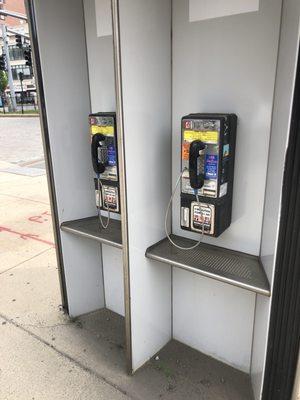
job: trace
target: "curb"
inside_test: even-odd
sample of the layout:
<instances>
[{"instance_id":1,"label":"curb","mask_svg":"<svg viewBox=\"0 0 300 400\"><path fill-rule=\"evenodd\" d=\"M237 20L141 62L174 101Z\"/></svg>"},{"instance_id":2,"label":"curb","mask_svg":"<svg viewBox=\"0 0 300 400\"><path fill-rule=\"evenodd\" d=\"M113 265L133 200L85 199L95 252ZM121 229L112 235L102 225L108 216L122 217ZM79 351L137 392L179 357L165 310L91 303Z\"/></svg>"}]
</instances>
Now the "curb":
<instances>
[{"instance_id":1,"label":"curb","mask_svg":"<svg viewBox=\"0 0 300 400\"><path fill-rule=\"evenodd\" d=\"M39 117L39 114L3 114L5 115L0 115L0 119L3 118L28 118Z\"/></svg>"}]
</instances>

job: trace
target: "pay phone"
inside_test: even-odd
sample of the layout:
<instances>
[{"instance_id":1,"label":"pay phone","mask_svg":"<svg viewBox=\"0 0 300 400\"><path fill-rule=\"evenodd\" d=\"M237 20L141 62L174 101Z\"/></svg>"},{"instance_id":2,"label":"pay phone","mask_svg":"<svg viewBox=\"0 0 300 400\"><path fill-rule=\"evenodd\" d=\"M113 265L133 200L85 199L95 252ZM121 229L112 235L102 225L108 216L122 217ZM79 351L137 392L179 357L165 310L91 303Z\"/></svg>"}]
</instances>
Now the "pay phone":
<instances>
[{"instance_id":1,"label":"pay phone","mask_svg":"<svg viewBox=\"0 0 300 400\"><path fill-rule=\"evenodd\" d=\"M181 125L181 192L180 196L181 208L181 228L187 230L215 237L219 236L223 231L229 227L231 220L234 163L237 117L233 114L190 114L182 118Z\"/></svg>"},{"instance_id":2,"label":"pay phone","mask_svg":"<svg viewBox=\"0 0 300 400\"><path fill-rule=\"evenodd\" d=\"M96 203L99 213L100 221L103 228L108 227L110 212L120 213L119 177L118 164L117 139L116 120L116 114L113 112L103 113L105 112L94 113L89 115L89 119L91 139L91 154L94 171L97 177L94 179ZM108 222L104 225L101 218L100 210L108 211Z\"/></svg>"}]
</instances>

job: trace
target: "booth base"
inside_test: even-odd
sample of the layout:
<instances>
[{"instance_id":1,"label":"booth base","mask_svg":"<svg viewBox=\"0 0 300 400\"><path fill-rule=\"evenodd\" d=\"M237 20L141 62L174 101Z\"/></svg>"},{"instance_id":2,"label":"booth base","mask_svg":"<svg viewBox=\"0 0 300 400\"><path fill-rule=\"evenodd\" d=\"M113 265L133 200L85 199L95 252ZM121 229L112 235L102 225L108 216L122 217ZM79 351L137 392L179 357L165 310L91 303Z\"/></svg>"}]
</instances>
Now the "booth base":
<instances>
[{"instance_id":1,"label":"booth base","mask_svg":"<svg viewBox=\"0 0 300 400\"><path fill-rule=\"evenodd\" d=\"M164 239L153 245L146 250L146 257L184 269L192 272L255 292L266 296L270 296L270 286L267 277L258 257L239 252L218 247L202 243L192 250L181 250L172 245L166 237ZM196 241L175 235L171 235L172 240L177 244L183 247L190 247L197 243Z\"/></svg>"},{"instance_id":2,"label":"booth base","mask_svg":"<svg viewBox=\"0 0 300 400\"><path fill-rule=\"evenodd\" d=\"M239 371L223 363L201 353L173 339L149 361L132 376L126 375L124 318L106 309L102 309L96 312L79 317L75 323L79 325L82 333L79 338L73 336L72 340L79 340L81 349L83 345L86 350L81 356L81 361L97 375L102 377L107 382L129 397L134 399L155 400L160 399L181 400L187 398L191 400L207 399L216 400L253 400L251 385L249 375ZM78 356L78 347L74 356ZM89 341L85 344L84 337Z\"/></svg>"},{"instance_id":3,"label":"booth base","mask_svg":"<svg viewBox=\"0 0 300 400\"><path fill-rule=\"evenodd\" d=\"M168 399L202 399L225 400L252 400L253 396L250 376L204 354L197 351L175 340L171 340L158 354L159 360L155 358L150 361L149 365L145 365L145 373L150 367L150 366L164 375L168 381L167 389L170 393Z\"/></svg>"},{"instance_id":4,"label":"booth base","mask_svg":"<svg viewBox=\"0 0 300 400\"><path fill-rule=\"evenodd\" d=\"M76 220L63 222L61 225L61 230L67 232L80 236L92 239L104 244L118 248L122 248L121 222L117 220L111 219L109 225L107 229L103 229L100 225L99 218L96 216Z\"/></svg>"}]
</instances>

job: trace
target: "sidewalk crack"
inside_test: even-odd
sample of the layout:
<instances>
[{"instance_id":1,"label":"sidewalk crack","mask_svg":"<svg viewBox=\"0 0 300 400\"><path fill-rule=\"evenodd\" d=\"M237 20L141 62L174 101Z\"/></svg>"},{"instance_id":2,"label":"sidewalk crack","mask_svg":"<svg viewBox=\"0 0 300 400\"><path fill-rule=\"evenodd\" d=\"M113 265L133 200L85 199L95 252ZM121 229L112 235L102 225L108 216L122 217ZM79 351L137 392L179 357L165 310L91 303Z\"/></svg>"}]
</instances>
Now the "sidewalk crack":
<instances>
[{"instance_id":1,"label":"sidewalk crack","mask_svg":"<svg viewBox=\"0 0 300 400\"><path fill-rule=\"evenodd\" d=\"M5 270L0 272L0 275L4 274L9 271L10 271L15 268L16 268L25 263L31 260L32 260L37 257L54 248L52 247L50 247L33 256L32 257L25 260L21 262L16 265Z\"/></svg>"}]
</instances>

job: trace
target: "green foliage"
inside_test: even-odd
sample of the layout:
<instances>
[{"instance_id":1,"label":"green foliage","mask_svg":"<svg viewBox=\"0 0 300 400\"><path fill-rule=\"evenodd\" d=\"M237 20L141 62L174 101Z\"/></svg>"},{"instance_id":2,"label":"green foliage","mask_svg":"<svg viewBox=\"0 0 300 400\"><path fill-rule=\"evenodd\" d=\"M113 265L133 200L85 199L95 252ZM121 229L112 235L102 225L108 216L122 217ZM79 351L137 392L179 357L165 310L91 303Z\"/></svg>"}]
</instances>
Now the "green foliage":
<instances>
[{"instance_id":1,"label":"green foliage","mask_svg":"<svg viewBox=\"0 0 300 400\"><path fill-rule=\"evenodd\" d=\"M1 94L4 93L4 92L7 87L8 83L8 79L7 75L5 71L0 71L0 92Z\"/></svg>"}]
</instances>

